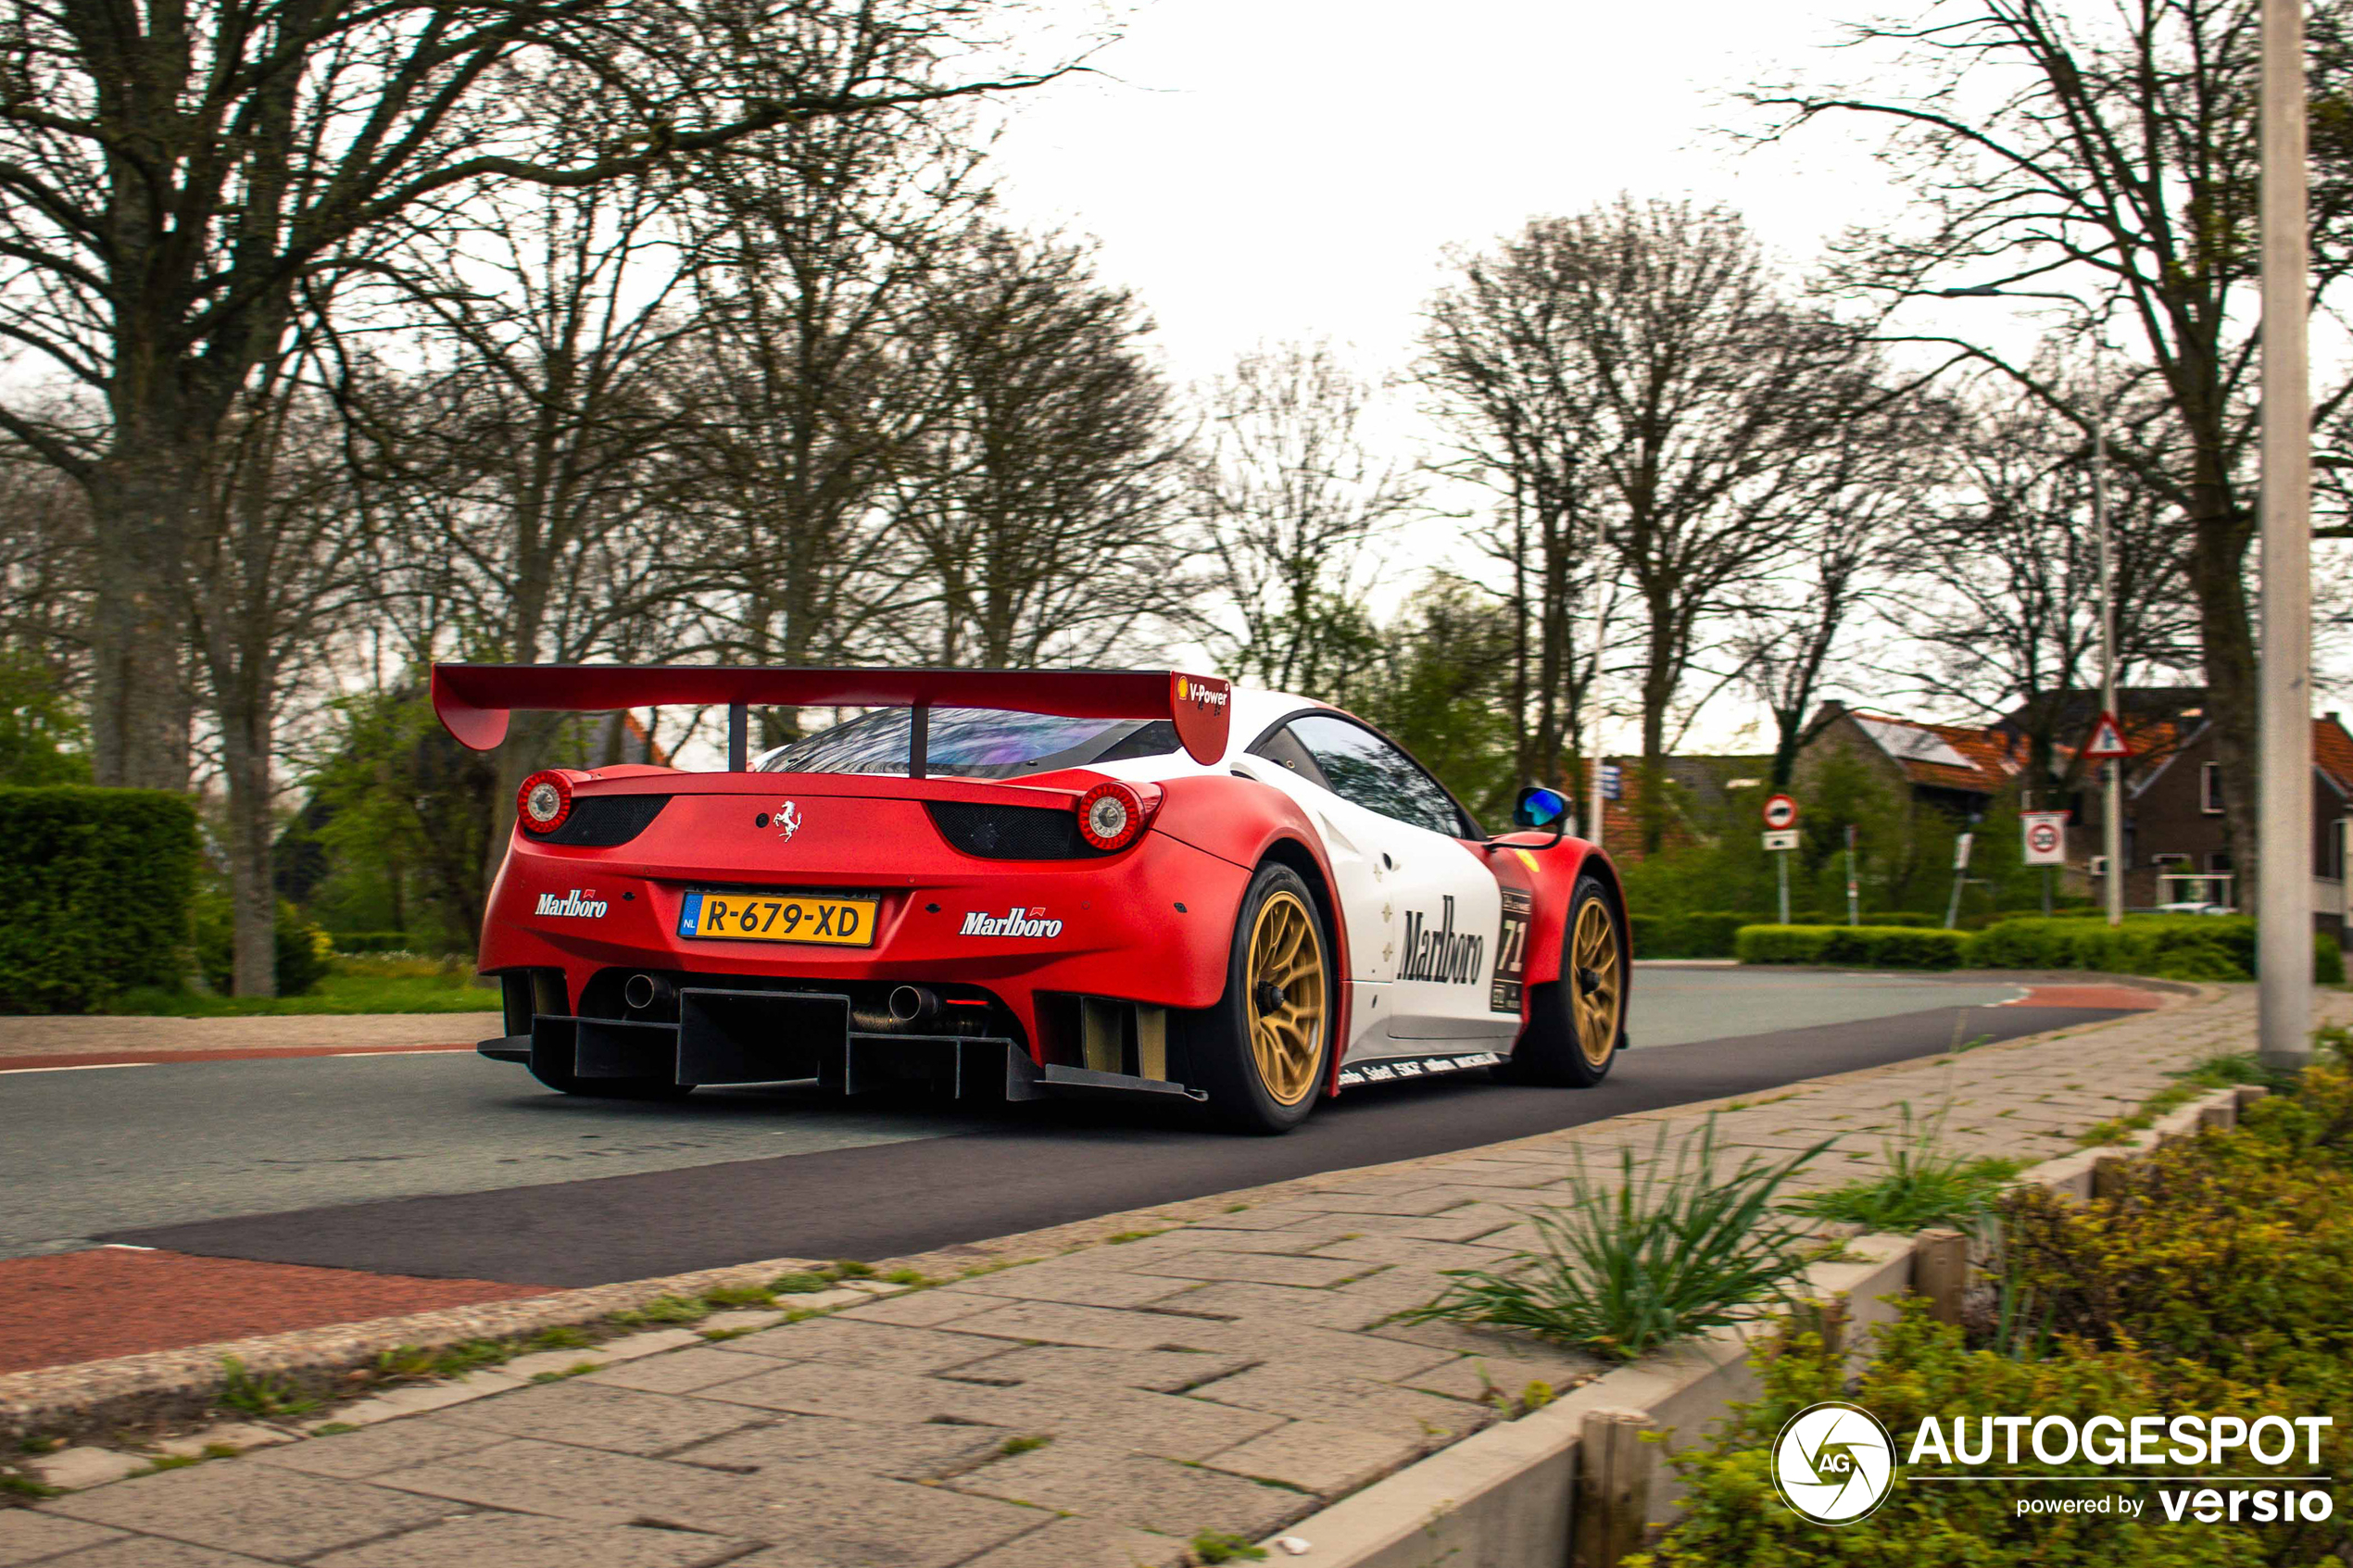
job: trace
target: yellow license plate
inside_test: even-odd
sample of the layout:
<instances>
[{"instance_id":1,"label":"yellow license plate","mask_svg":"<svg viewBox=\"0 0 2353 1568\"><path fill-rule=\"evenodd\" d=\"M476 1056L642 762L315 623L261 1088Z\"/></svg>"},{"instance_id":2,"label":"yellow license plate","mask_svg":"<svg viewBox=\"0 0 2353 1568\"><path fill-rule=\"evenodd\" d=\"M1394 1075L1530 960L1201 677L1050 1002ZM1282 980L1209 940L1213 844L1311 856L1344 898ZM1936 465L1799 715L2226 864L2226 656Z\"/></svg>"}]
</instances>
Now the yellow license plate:
<instances>
[{"instance_id":1,"label":"yellow license plate","mask_svg":"<svg viewBox=\"0 0 2353 1568\"><path fill-rule=\"evenodd\" d=\"M873 946L879 905L878 899L838 898L786 894L739 893L704 890L686 893L682 907L677 934L688 937L865 947Z\"/></svg>"}]
</instances>

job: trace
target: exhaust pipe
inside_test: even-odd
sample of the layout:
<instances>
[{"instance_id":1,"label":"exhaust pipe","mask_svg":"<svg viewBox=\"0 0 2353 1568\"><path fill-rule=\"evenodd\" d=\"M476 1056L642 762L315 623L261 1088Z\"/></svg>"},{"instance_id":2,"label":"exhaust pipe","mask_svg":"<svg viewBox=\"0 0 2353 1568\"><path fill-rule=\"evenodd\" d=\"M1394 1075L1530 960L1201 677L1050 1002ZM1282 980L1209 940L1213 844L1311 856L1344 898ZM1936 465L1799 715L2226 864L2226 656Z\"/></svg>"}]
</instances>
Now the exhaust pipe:
<instances>
[{"instance_id":1,"label":"exhaust pipe","mask_svg":"<svg viewBox=\"0 0 2353 1568\"><path fill-rule=\"evenodd\" d=\"M666 977L646 973L632 974L623 984L623 997L625 1006L634 1010L646 1010L672 1000L675 996L675 988Z\"/></svg>"},{"instance_id":2,"label":"exhaust pipe","mask_svg":"<svg viewBox=\"0 0 2353 1568\"><path fill-rule=\"evenodd\" d=\"M903 985L893 989L888 997L888 1010L893 1019L900 1022L914 1022L929 1019L938 1012L940 1003L935 993L925 987Z\"/></svg>"}]
</instances>

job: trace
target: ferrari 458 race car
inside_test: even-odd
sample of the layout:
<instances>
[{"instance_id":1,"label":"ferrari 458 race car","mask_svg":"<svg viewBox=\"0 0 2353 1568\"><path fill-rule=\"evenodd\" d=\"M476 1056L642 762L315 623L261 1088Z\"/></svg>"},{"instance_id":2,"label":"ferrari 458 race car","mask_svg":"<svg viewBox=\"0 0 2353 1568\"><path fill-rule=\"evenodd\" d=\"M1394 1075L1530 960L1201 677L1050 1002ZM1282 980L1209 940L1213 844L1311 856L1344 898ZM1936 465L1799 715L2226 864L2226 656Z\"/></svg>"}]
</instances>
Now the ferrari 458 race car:
<instances>
[{"instance_id":1,"label":"ferrari 458 race car","mask_svg":"<svg viewBox=\"0 0 2353 1568\"><path fill-rule=\"evenodd\" d=\"M502 979L506 1035L479 1047L568 1094L664 1098L711 1085L814 1080L850 1094L912 1082L957 1095L1144 1094L1192 1099L1234 1128L1282 1132L1346 1086L1484 1067L1524 1083L1590 1086L1606 1075L1625 1040L1629 943L1617 877L1597 848L1560 832L1567 803L1551 790L1523 790L1515 832L1491 838L1430 774L1372 726L1322 704L1176 671L1002 671L440 665L433 674L435 709L455 737L478 750L500 743L510 709L602 710L664 705L726 706L730 765L713 773L640 765L540 771L521 784L517 826L485 913L480 969ZM749 707L862 708L863 715L757 757L746 752Z\"/></svg>"}]
</instances>

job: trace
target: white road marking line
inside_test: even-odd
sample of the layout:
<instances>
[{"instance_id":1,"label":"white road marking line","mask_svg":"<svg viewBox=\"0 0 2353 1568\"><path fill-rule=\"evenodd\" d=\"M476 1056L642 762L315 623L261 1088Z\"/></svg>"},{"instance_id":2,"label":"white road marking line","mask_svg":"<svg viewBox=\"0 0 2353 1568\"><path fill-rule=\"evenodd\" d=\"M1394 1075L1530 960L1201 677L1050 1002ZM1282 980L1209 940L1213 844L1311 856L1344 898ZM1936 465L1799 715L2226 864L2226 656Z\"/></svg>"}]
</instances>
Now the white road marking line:
<instances>
[{"instance_id":1,"label":"white road marking line","mask_svg":"<svg viewBox=\"0 0 2353 1568\"><path fill-rule=\"evenodd\" d=\"M107 1063L102 1062L0 1070L0 1075L26 1073L100 1070L107 1069L153 1066L158 1064L148 1062Z\"/></svg>"},{"instance_id":2,"label":"white road marking line","mask_svg":"<svg viewBox=\"0 0 2353 1568\"><path fill-rule=\"evenodd\" d=\"M420 1054L471 1054L474 1047L460 1046L435 1047L336 1051L321 1053L327 1057L342 1059L357 1058L393 1057Z\"/></svg>"}]
</instances>

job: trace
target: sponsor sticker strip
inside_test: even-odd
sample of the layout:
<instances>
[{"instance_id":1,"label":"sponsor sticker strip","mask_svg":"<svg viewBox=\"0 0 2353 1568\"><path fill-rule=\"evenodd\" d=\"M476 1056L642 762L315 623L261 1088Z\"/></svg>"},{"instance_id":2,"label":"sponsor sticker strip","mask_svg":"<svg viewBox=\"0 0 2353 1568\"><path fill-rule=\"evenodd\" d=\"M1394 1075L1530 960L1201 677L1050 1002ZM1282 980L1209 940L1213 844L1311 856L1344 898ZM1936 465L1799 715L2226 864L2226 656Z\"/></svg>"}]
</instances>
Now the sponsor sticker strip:
<instances>
[{"instance_id":1,"label":"sponsor sticker strip","mask_svg":"<svg viewBox=\"0 0 2353 1568\"><path fill-rule=\"evenodd\" d=\"M1373 1083L1397 1081L1500 1064L1503 1058L1491 1050L1458 1055L1388 1060L1342 1068L1337 1081L1343 1087Z\"/></svg>"}]
</instances>

